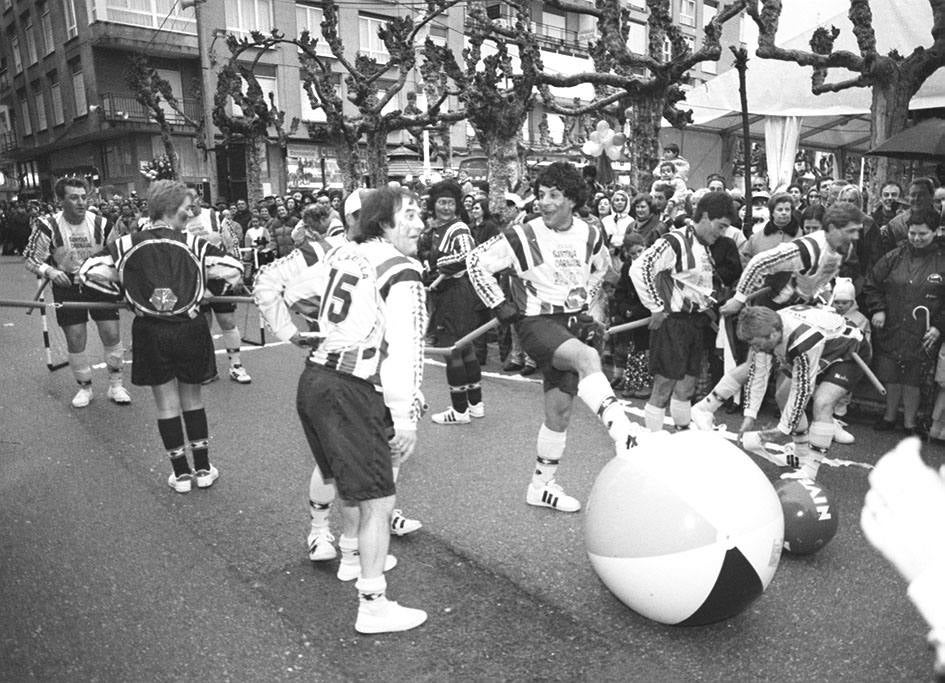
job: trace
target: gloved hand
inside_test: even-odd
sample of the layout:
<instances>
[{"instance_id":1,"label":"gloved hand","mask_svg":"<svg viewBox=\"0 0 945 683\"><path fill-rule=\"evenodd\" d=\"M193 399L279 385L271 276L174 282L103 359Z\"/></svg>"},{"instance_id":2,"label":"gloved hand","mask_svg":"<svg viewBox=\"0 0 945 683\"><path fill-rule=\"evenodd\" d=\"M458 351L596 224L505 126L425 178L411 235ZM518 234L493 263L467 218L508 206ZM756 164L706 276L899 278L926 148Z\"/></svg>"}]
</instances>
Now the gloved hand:
<instances>
[{"instance_id":1,"label":"gloved hand","mask_svg":"<svg viewBox=\"0 0 945 683\"><path fill-rule=\"evenodd\" d=\"M521 318L521 314L518 308L513 302L506 300L499 305L492 309L494 316L503 324L512 324Z\"/></svg>"}]
</instances>

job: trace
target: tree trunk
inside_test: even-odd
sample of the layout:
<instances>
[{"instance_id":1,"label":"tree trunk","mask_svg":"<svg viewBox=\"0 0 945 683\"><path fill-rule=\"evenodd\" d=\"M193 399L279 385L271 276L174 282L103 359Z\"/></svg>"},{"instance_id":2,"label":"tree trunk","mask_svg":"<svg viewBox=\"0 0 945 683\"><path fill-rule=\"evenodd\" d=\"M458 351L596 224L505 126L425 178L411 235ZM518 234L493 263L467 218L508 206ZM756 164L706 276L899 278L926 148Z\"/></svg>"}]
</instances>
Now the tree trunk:
<instances>
[{"instance_id":1,"label":"tree trunk","mask_svg":"<svg viewBox=\"0 0 945 683\"><path fill-rule=\"evenodd\" d=\"M356 143L351 144L343 138L339 138L335 146L335 150L337 157L344 187L345 194L352 192L360 186L362 172L360 154Z\"/></svg>"},{"instance_id":2,"label":"tree trunk","mask_svg":"<svg viewBox=\"0 0 945 683\"><path fill-rule=\"evenodd\" d=\"M261 141L257 138L252 138L247 141L246 149L247 157L247 199L250 206L254 206L263 199L261 155L265 153L265 140Z\"/></svg>"},{"instance_id":3,"label":"tree trunk","mask_svg":"<svg viewBox=\"0 0 945 683\"><path fill-rule=\"evenodd\" d=\"M870 149L875 147L893 135L905 129L908 118L909 103L917 89L903 82L906 79L897 77L882 85L876 84L872 89ZM889 178L900 183L903 179L903 164L901 160L871 155L869 159L870 176L869 193L870 207L875 207L879 201L882 184Z\"/></svg>"},{"instance_id":4,"label":"tree trunk","mask_svg":"<svg viewBox=\"0 0 945 683\"><path fill-rule=\"evenodd\" d=\"M366 151L367 173L372 187L383 187L388 181L388 165L387 146L388 132L385 127L372 130L366 136L367 147Z\"/></svg>"},{"instance_id":5,"label":"tree trunk","mask_svg":"<svg viewBox=\"0 0 945 683\"><path fill-rule=\"evenodd\" d=\"M279 157L280 159L278 173L280 192L283 194L288 194L289 190L288 185L288 150L287 146L279 146Z\"/></svg>"},{"instance_id":6,"label":"tree trunk","mask_svg":"<svg viewBox=\"0 0 945 683\"><path fill-rule=\"evenodd\" d=\"M631 183L638 192L648 193L653 180L652 171L659 162L659 135L664 107L663 99L655 97L641 97L634 100L632 107L627 109L627 122L629 126L628 142L627 146L632 166L631 175Z\"/></svg>"},{"instance_id":7,"label":"tree trunk","mask_svg":"<svg viewBox=\"0 0 945 683\"><path fill-rule=\"evenodd\" d=\"M506 205L505 193L516 187L522 174L518 152L518 137L510 138L499 138L486 132L477 131L477 135L487 160L487 178L489 186L489 202L491 213L501 216Z\"/></svg>"},{"instance_id":8,"label":"tree trunk","mask_svg":"<svg viewBox=\"0 0 945 683\"><path fill-rule=\"evenodd\" d=\"M167 157L171 166L173 176L172 179L177 181L180 177L179 159L166 123L160 127L162 143Z\"/></svg>"}]
</instances>

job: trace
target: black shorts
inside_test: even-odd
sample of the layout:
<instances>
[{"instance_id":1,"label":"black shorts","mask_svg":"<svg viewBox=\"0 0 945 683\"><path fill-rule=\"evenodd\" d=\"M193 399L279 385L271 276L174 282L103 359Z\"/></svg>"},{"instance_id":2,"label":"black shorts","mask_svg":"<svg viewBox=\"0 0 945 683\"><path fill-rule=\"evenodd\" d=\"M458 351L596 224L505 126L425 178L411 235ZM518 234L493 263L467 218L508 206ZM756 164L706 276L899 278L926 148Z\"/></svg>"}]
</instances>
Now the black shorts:
<instances>
[{"instance_id":1,"label":"black shorts","mask_svg":"<svg viewBox=\"0 0 945 683\"><path fill-rule=\"evenodd\" d=\"M435 336L437 346L451 346L459 339L475 329L482 323L482 314L483 306L467 277L454 279L450 278L441 283L435 291L433 302L433 317L430 328Z\"/></svg>"},{"instance_id":2,"label":"black shorts","mask_svg":"<svg viewBox=\"0 0 945 683\"><path fill-rule=\"evenodd\" d=\"M352 376L307 363L298 383L297 410L307 439L322 476L327 479L333 479L340 497L350 501L362 501L393 496L395 492L389 439L393 432L391 418L382 396L371 383Z\"/></svg>"},{"instance_id":3,"label":"black shorts","mask_svg":"<svg viewBox=\"0 0 945 683\"><path fill-rule=\"evenodd\" d=\"M192 319L169 321L147 316L139 316L134 319L132 329L133 358L132 369L132 384L139 386L152 386L164 384L174 379L187 384L200 384L213 378L217 373L213 343L208 324L204 316L200 315Z\"/></svg>"},{"instance_id":4,"label":"black shorts","mask_svg":"<svg viewBox=\"0 0 945 683\"><path fill-rule=\"evenodd\" d=\"M708 317L702 314L671 313L656 330L651 330L649 368L651 374L678 381L687 376L700 377L704 350L705 329L708 325Z\"/></svg>"},{"instance_id":5,"label":"black shorts","mask_svg":"<svg viewBox=\"0 0 945 683\"><path fill-rule=\"evenodd\" d=\"M553 367L552 362L555 352L563 343L576 338L567 328L568 321L572 314L553 314L523 317L515 325L523 351L535 361L543 376L543 390L547 392L554 387L574 397L577 393L578 373L571 371L559 370Z\"/></svg>"},{"instance_id":6,"label":"black shorts","mask_svg":"<svg viewBox=\"0 0 945 683\"><path fill-rule=\"evenodd\" d=\"M94 321L116 321L120 318L118 308L106 310L96 309L70 308L71 309L56 309L56 319L59 326L63 327L87 323L90 317ZM121 303L121 299L103 293L91 288L74 285L70 287L61 287L52 283L53 299L57 302L98 302Z\"/></svg>"}]
</instances>

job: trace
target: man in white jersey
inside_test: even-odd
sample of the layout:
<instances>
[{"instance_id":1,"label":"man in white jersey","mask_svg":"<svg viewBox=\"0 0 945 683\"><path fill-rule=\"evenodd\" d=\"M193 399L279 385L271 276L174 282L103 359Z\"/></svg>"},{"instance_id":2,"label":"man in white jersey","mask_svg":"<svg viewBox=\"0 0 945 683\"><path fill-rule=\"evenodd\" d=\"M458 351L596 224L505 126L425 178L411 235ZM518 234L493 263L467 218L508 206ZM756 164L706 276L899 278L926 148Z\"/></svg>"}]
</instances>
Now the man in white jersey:
<instances>
[{"instance_id":1,"label":"man in white jersey","mask_svg":"<svg viewBox=\"0 0 945 683\"><path fill-rule=\"evenodd\" d=\"M627 453L636 443L637 426L630 422L601 368L600 351L604 331L586 312L607 270L610 257L603 232L575 216L574 211L585 202L586 187L580 172L568 162L556 162L545 169L537 181L539 217L523 224L511 225L502 233L469 252L466 268L476 293L501 322L514 323L524 351L536 361L543 374L545 418L537 438L537 465L526 493L526 503L573 513L581 508L579 500L564 493L554 478L566 444L566 431L575 394L604 422L619 454ZM511 299L507 299L493 274L512 268L510 283Z\"/></svg>"},{"instance_id":2,"label":"man in white jersey","mask_svg":"<svg viewBox=\"0 0 945 683\"><path fill-rule=\"evenodd\" d=\"M55 191L62 208L57 214L36 217L25 254L25 265L29 271L51 281L54 301L95 302L117 300L92 289L82 287L77 278L79 268L86 259L104 248L107 232L105 218L88 211L89 184L82 178L68 177L57 181ZM109 388L105 396L117 404L129 404L131 398L123 385L122 374L124 351L120 337L118 308L112 310L56 309L56 318L66 338L70 368L80 388L71 402L76 409L88 406L93 396L91 368L86 353L88 317L96 323L104 349L104 355L109 374Z\"/></svg>"},{"instance_id":3,"label":"man in white jersey","mask_svg":"<svg viewBox=\"0 0 945 683\"><path fill-rule=\"evenodd\" d=\"M329 250L319 261L285 284L280 297L256 296L261 313L280 339L311 348L298 388L297 407L303 428L324 481L335 486L342 503L343 532L339 542L342 555L338 578L357 581L359 608L355 629L362 634L409 630L425 622L427 615L421 610L406 608L386 599L385 570L395 566L397 560L387 554L395 495L393 455L400 463L413 453L417 440L416 428L424 403L420 390L423 368L423 339L426 327L425 291L422 285L419 264L414 258L422 225L416 197L405 190L382 187L364 196L356 241ZM291 318L292 310L302 313L314 326L310 333L299 332Z\"/></svg>"},{"instance_id":4,"label":"man in white jersey","mask_svg":"<svg viewBox=\"0 0 945 683\"><path fill-rule=\"evenodd\" d=\"M234 303L220 302L203 304L200 311L207 316L208 325L212 325L212 317L215 315L227 353L230 365L228 373L231 380L243 384L251 384L251 377L241 363L240 350L242 337L236 321L235 312L238 306ZM226 224L220 221L212 209L203 209L199 196L195 190L189 190L192 202L189 210L190 214L184 228L185 231L204 239L236 258L240 258L239 241ZM211 294L218 295L222 294L222 284L215 281L208 284Z\"/></svg>"}]
</instances>

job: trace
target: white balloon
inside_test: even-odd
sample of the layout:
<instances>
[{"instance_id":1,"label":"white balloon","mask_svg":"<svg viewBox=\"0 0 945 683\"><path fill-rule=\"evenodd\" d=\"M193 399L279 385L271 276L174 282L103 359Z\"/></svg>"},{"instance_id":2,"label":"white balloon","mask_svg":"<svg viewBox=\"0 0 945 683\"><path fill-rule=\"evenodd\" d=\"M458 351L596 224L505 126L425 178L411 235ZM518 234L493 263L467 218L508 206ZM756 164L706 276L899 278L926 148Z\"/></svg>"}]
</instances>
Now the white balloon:
<instances>
[{"instance_id":1,"label":"white balloon","mask_svg":"<svg viewBox=\"0 0 945 683\"><path fill-rule=\"evenodd\" d=\"M600 156L603 150L602 146L597 141L589 140L582 145L581 151L587 156L594 157Z\"/></svg>"}]
</instances>

